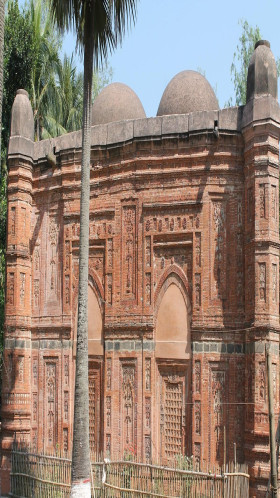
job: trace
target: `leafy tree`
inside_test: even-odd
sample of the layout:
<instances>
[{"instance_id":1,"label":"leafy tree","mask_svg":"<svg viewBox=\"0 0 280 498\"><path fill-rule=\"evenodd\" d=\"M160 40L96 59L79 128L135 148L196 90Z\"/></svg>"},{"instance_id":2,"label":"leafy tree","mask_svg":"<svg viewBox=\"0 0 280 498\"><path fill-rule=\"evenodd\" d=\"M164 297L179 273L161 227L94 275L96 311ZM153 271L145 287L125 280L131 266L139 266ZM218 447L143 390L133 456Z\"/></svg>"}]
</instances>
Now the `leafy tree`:
<instances>
[{"instance_id":1,"label":"leafy tree","mask_svg":"<svg viewBox=\"0 0 280 498\"><path fill-rule=\"evenodd\" d=\"M50 86L48 93L48 104L45 111L44 118L44 126L41 134L43 139L61 135L68 132L78 130L82 128L83 103L83 74L78 72L74 62L73 53L71 57L64 55L63 61L60 60ZM93 73L92 96L92 102L100 92L102 88L111 82L112 78L112 69L106 65L102 70L97 71Z\"/></svg>"},{"instance_id":2,"label":"leafy tree","mask_svg":"<svg viewBox=\"0 0 280 498\"><path fill-rule=\"evenodd\" d=\"M73 61L73 55L69 57L65 55L63 61L59 61L56 74L52 82L51 86L49 106L45 118L49 121L48 126L48 130L51 136L55 136L75 130L81 129L82 125L83 93L83 81L82 74L77 72L76 68Z\"/></svg>"},{"instance_id":3,"label":"leafy tree","mask_svg":"<svg viewBox=\"0 0 280 498\"><path fill-rule=\"evenodd\" d=\"M4 62L4 81L3 104L3 133L2 131L3 146L7 148L10 126L10 119L12 106L16 92L20 88L25 88L29 93L31 88L31 74L34 62L34 57L35 47L32 35L32 30L30 10L26 7L20 10L18 4L18 0L9 0L5 20Z\"/></svg>"},{"instance_id":4,"label":"leafy tree","mask_svg":"<svg viewBox=\"0 0 280 498\"><path fill-rule=\"evenodd\" d=\"M233 60L231 67L231 78L234 84L235 94L235 105L246 105L247 76L250 59L253 53L256 42L261 39L260 31L258 25L254 28L250 26L246 20L240 18L239 23L242 30L241 36L239 38L239 42L234 53ZM232 105L232 99L231 97L226 105Z\"/></svg>"},{"instance_id":5,"label":"leafy tree","mask_svg":"<svg viewBox=\"0 0 280 498\"><path fill-rule=\"evenodd\" d=\"M59 66L59 51L61 47L61 38L56 31L51 17L49 11L42 0L32 0L30 4L30 10L32 30L32 35L34 43L34 54L33 65L31 75L31 90L30 99L34 114L35 140L40 140L42 137L42 128L46 126L45 117L48 111L48 105L50 87L55 73Z\"/></svg>"},{"instance_id":6,"label":"leafy tree","mask_svg":"<svg viewBox=\"0 0 280 498\"><path fill-rule=\"evenodd\" d=\"M34 55L33 67L31 75L31 104L34 112L35 140L48 138L81 129L82 125L83 99L83 77L81 73L77 73L73 57L64 56L62 62L59 57L62 41L51 16L46 0L31 0L30 6L31 20L35 50ZM100 91L111 80L111 73L107 66L102 71L95 72L93 76L93 99Z\"/></svg>"},{"instance_id":7,"label":"leafy tree","mask_svg":"<svg viewBox=\"0 0 280 498\"><path fill-rule=\"evenodd\" d=\"M234 53L233 60L231 67L231 77L234 84L235 94L235 105L246 105L247 78L248 68L251 56L252 56L256 42L262 38L259 27L256 25L254 29L245 19L240 19L239 22L242 30L241 35L239 38L239 42ZM280 62L278 58L276 61L278 76L280 72ZM225 106L233 105L233 100L231 97Z\"/></svg>"},{"instance_id":8,"label":"leafy tree","mask_svg":"<svg viewBox=\"0 0 280 498\"><path fill-rule=\"evenodd\" d=\"M77 34L77 43L84 55L83 123L82 132L81 198L80 209L80 242L79 265L78 314L75 392L72 464L72 479L71 496L90 496L90 485L89 425L88 404L88 340L87 336L88 326L88 263L89 243L88 239L89 227L90 160L90 137L93 66L98 67L99 63L106 58L108 51L116 47L117 43L121 40L130 19L135 20L136 10L136 0L50 0L51 9L60 29L64 30L73 26Z\"/></svg>"},{"instance_id":9,"label":"leafy tree","mask_svg":"<svg viewBox=\"0 0 280 498\"><path fill-rule=\"evenodd\" d=\"M82 125L83 77L77 71L73 57L60 60L59 56L62 40L49 13L47 0L29 0L21 10L17 0L9 0L5 20L4 73L3 129L2 135L4 147L7 147L9 135L11 110L16 91L20 88L25 88L29 94L34 114L35 128L35 135L37 139L46 138L59 135L63 133L80 129ZM95 72L93 76L93 99L103 87L112 80L112 69L105 66L102 70ZM71 114L66 118L68 108Z\"/></svg>"}]
</instances>

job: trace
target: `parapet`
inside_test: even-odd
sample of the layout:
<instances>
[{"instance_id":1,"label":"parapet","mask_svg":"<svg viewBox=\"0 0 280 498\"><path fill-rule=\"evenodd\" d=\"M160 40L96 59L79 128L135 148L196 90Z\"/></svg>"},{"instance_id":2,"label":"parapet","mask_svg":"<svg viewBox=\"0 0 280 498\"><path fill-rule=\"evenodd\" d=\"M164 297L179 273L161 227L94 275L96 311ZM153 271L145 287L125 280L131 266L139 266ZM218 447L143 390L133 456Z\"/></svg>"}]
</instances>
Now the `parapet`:
<instances>
[{"instance_id":1,"label":"parapet","mask_svg":"<svg viewBox=\"0 0 280 498\"><path fill-rule=\"evenodd\" d=\"M208 134L209 138L214 135L214 129L216 125L221 133L232 134L241 133L241 128L243 113L243 106L213 111L200 111L187 114L168 115L149 118L136 119L114 122L92 126L91 131L91 148L119 146L132 141L143 141L169 139L182 137L186 138L191 135ZM52 139L43 140L34 143L34 160L37 161L44 158L50 152L55 148L57 154L67 150L76 150L81 149L82 143L82 138L81 129Z\"/></svg>"}]
</instances>

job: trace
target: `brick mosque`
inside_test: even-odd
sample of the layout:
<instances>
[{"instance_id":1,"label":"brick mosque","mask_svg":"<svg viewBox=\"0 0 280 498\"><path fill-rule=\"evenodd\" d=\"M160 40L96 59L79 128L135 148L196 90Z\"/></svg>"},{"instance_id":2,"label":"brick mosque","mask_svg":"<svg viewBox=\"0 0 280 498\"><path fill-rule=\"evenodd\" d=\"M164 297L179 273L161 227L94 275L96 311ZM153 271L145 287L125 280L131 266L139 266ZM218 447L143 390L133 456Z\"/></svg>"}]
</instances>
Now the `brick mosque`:
<instances>
[{"instance_id":1,"label":"brick mosque","mask_svg":"<svg viewBox=\"0 0 280 498\"><path fill-rule=\"evenodd\" d=\"M90 440L91 450L103 452L114 458L132 450L139 459L167 461L181 454L193 455L197 465L222 464L225 452L227 461L233 460L235 442L238 462L248 462L251 479L251 496L263 496L269 476L269 429L265 359L265 348L268 344L272 355L274 406L277 420L279 408L279 154L280 114L278 102L276 65L268 41L258 41L247 72L247 105L219 110L218 102L210 85L202 75L193 71L183 71L172 79L163 93L156 117L146 118L142 103L127 85L113 83L101 91L92 108L89 277L88 287L89 307L88 335L89 355ZM2 487L8 486L9 451L15 437L39 451L70 450L72 434L79 247L79 214L81 171L81 130L57 138L35 142L33 116L27 93L19 89L13 104L9 147L6 311L2 403Z\"/></svg>"}]
</instances>

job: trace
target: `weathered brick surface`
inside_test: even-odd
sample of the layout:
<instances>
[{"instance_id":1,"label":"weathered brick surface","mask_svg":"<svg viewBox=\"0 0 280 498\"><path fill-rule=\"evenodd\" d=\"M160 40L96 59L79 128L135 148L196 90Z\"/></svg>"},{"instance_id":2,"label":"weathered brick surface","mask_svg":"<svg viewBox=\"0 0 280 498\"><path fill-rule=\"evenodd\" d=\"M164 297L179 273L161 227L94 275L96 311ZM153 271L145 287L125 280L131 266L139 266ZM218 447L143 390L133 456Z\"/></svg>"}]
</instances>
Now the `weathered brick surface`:
<instances>
[{"instance_id":1,"label":"weathered brick surface","mask_svg":"<svg viewBox=\"0 0 280 498\"><path fill-rule=\"evenodd\" d=\"M243 130L237 115L242 109L197 114L191 118L191 130L184 125L189 116L159 118L92 128L89 276L90 292L89 357L90 425L91 447L117 457L131 450L144 460L153 457L166 462L177 454L193 454L197 464L220 464L233 459L235 442L238 462L248 462L252 478L251 495L260 497L269 476L268 412L264 344L269 343L272 351L275 410L279 409L279 243L278 121L270 119L268 106L267 114L256 123L247 121ZM37 450L70 449L72 433L78 266L81 138L79 133L36 144L31 158L10 147L8 197L7 288L2 421L2 468L4 477L13 438L23 439ZM53 169L47 165L46 153L56 146L57 164ZM220 125L218 139L213 132L214 122L209 120L214 113ZM166 301L164 296L175 294L179 288L178 302ZM113 140L112 128L119 142Z\"/></svg>"}]
</instances>

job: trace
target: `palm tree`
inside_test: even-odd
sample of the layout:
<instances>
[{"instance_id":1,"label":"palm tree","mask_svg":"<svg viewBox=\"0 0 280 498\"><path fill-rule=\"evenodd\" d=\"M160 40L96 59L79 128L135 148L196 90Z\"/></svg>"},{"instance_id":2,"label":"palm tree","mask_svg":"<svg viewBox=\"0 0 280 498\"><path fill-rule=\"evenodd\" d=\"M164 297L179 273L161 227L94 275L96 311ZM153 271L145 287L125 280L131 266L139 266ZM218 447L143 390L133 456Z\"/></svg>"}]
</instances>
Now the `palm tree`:
<instances>
[{"instance_id":1,"label":"palm tree","mask_svg":"<svg viewBox=\"0 0 280 498\"><path fill-rule=\"evenodd\" d=\"M63 60L59 65L57 71L57 80L58 98L60 105L60 122L66 131L67 132L81 129L82 125L83 97L83 78L81 73L77 73L77 71L73 61L73 54L70 58L65 55Z\"/></svg>"},{"instance_id":2,"label":"palm tree","mask_svg":"<svg viewBox=\"0 0 280 498\"><path fill-rule=\"evenodd\" d=\"M88 239L89 227L90 162L90 137L91 115L92 83L93 66L97 67L106 58L108 51L113 49L121 39L130 20L135 21L137 0L50 0L51 10L59 28L63 30L73 27L77 35L77 43L84 55L84 80L82 146L80 225L79 281L78 300L78 316L75 389L72 462L72 476L71 497L90 497L90 470L89 437L88 393L88 340L87 336L88 326L88 263L89 243Z\"/></svg>"},{"instance_id":3,"label":"palm tree","mask_svg":"<svg viewBox=\"0 0 280 498\"><path fill-rule=\"evenodd\" d=\"M82 129L83 105L83 77L82 73L78 72L74 62L73 54L70 56L64 55L63 60L59 60L55 73L53 74L46 93L46 104L42 118L41 138L44 139L61 135L73 131ZM112 79L112 69L106 65L102 70L97 71L93 73L92 96L93 101L104 86L110 83Z\"/></svg>"},{"instance_id":4,"label":"palm tree","mask_svg":"<svg viewBox=\"0 0 280 498\"><path fill-rule=\"evenodd\" d=\"M3 59L4 43L4 18L5 4L5 0L0 0L0 167L1 165L1 145L2 123L2 111L3 89L3 69L4 63ZM1 167L0 170L1 172Z\"/></svg>"},{"instance_id":5,"label":"palm tree","mask_svg":"<svg viewBox=\"0 0 280 498\"><path fill-rule=\"evenodd\" d=\"M44 118L47 113L50 87L52 80L59 64L59 50L61 46L61 40L55 32L54 24L50 14L45 8L43 0L32 0L30 6L32 33L35 48L34 61L31 77L31 103L34 115L35 138L38 142L42 137L42 129L44 126Z\"/></svg>"},{"instance_id":6,"label":"palm tree","mask_svg":"<svg viewBox=\"0 0 280 498\"><path fill-rule=\"evenodd\" d=\"M6 201L6 186L5 175L3 175L1 151L2 120L2 111L3 89L3 73L4 59L3 55L4 49L4 8L5 0L0 0L0 211L0 215L1 227L5 227ZM4 306L4 290L5 262L3 242L5 241L5 230L0 230L0 352L2 349L3 339L2 330Z\"/></svg>"},{"instance_id":7,"label":"palm tree","mask_svg":"<svg viewBox=\"0 0 280 498\"><path fill-rule=\"evenodd\" d=\"M73 53L71 57L64 55L63 61L59 61L56 71L51 80L48 91L48 103L47 108L43 116L43 120L42 139L61 135L69 132L78 130L82 128L83 102L83 80L82 73L78 73L74 64Z\"/></svg>"}]
</instances>

